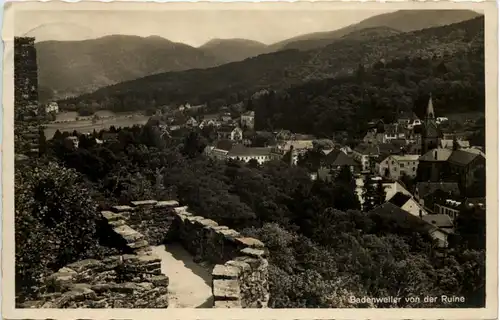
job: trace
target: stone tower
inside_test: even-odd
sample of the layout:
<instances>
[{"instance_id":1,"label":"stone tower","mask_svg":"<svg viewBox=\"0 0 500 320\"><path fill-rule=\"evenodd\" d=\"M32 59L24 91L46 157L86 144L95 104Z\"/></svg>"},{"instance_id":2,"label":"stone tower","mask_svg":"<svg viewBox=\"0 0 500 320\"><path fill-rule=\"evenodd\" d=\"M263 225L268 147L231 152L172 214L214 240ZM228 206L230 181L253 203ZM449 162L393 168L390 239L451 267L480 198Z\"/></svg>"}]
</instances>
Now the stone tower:
<instances>
[{"instance_id":1,"label":"stone tower","mask_svg":"<svg viewBox=\"0 0 500 320\"><path fill-rule=\"evenodd\" d=\"M15 97L14 102L15 110L16 114L24 114L30 111L36 110L38 105L38 79L37 58L35 46L35 39L28 37L14 37L14 84L15 88L14 93Z\"/></svg>"},{"instance_id":2,"label":"stone tower","mask_svg":"<svg viewBox=\"0 0 500 320\"><path fill-rule=\"evenodd\" d=\"M438 126L436 122L434 110L433 106L432 95L430 95L427 107L425 118L423 122L421 144L422 142L422 155L433 149L439 147L440 133Z\"/></svg>"}]
</instances>

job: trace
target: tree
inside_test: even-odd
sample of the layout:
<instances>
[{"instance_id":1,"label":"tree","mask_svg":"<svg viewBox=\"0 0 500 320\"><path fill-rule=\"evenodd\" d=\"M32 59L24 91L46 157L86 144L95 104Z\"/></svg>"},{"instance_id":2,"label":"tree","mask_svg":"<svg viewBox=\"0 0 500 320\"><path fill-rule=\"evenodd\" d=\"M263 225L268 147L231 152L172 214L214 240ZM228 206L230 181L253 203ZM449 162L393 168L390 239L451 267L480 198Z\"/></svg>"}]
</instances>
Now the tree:
<instances>
[{"instance_id":1,"label":"tree","mask_svg":"<svg viewBox=\"0 0 500 320\"><path fill-rule=\"evenodd\" d=\"M370 211L376 206L375 201L376 196L377 198L376 184L373 182L371 174L366 174L364 177L362 192L363 202L363 210L366 212Z\"/></svg>"},{"instance_id":2,"label":"tree","mask_svg":"<svg viewBox=\"0 0 500 320\"><path fill-rule=\"evenodd\" d=\"M373 206L375 207L384 203L385 202L386 194L385 189L383 185L381 178L379 181L378 179L376 186L373 199Z\"/></svg>"},{"instance_id":3,"label":"tree","mask_svg":"<svg viewBox=\"0 0 500 320\"><path fill-rule=\"evenodd\" d=\"M80 259L92 257L98 255L98 226L99 216L96 204L91 199L88 190L76 172L51 162L35 162L16 171L15 190L16 286L16 292L28 294L37 291L37 286L44 276L67 264Z\"/></svg>"},{"instance_id":4,"label":"tree","mask_svg":"<svg viewBox=\"0 0 500 320\"><path fill-rule=\"evenodd\" d=\"M42 156L47 153L47 139L46 139L44 131L42 127L40 127L39 130L39 155Z\"/></svg>"},{"instance_id":5,"label":"tree","mask_svg":"<svg viewBox=\"0 0 500 320\"><path fill-rule=\"evenodd\" d=\"M193 131L189 132L189 133L184 140L183 148L182 149L182 153L186 156L191 158L195 158L201 154L206 146L206 140L197 132Z\"/></svg>"},{"instance_id":6,"label":"tree","mask_svg":"<svg viewBox=\"0 0 500 320\"><path fill-rule=\"evenodd\" d=\"M340 210L360 209L361 205L356 190L356 184L355 179L349 167L347 166L343 166L338 173L334 182L335 186L334 190L335 194L335 207Z\"/></svg>"}]
</instances>

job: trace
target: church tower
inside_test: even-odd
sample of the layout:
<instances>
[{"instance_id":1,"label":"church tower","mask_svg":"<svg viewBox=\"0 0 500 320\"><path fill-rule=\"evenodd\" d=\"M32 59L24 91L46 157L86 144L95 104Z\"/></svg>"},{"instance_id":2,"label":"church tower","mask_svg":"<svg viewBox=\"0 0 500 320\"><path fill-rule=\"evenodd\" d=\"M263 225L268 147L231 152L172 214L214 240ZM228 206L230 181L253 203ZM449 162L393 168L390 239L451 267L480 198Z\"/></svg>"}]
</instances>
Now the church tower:
<instances>
[{"instance_id":1,"label":"church tower","mask_svg":"<svg viewBox=\"0 0 500 320\"><path fill-rule=\"evenodd\" d=\"M425 118L423 122L421 144L422 142L422 155L433 149L439 147L440 133L438 126L436 122L434 110L433 106L432 95L430 95L426 112Z\"/></svg>"}]
</instances>

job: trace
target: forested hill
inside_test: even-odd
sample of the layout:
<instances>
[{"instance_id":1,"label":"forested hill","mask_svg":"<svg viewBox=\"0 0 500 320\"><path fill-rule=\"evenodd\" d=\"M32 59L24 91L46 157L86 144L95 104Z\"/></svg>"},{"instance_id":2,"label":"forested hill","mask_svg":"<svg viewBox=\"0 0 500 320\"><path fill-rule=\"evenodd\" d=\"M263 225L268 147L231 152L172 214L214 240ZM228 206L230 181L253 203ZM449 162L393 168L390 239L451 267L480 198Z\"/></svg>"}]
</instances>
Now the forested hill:
<instances>
[{"instance_id":1,"label":"forested hill","mask_svg":"<svg viewBox=\"0 0 500 320\"><path fill-rule=\"evenodd\" d=\"M224 61L226 63L244 60L244 59L262 54L271 52L267 45L259 42L246 39L213 39L198 48L213 56L217 57L220 61Z\"/></svg>"},{"instance_id":2,"label":"forested hill","mask_svg":"<svg viewBox=\"0 0 500 320\"><path fill-rule=\"evenodd\" d=\"M415 62L414 67L422 77L430 76L429 59L438 62L444 60L452 64L453 72L462 73L460 79L444 77L436 79L449 85L471 87L478 85L472 81L478 77L473 73L482 72L477 66L484 66L484 20L483 16L460 23L365 41L349 39L341 40L324 48L308 51L289 50L264 55L208 69L163 73L103 88L91 94L83 95L60 103L87 105L96 101L101 107L116 110L130 110L188 101L193 104L217 101L232 103L240 101L261 89L284 89L310 81L353 76L361 63L365 69L375 67L386 72L379 77L382 83L372 83L383 91L396 84L384 80L392 71L388 68L380 68L379 64L386 64L393 60L407 59L421 62ZM469 66L453 63L458 60L465 56ZM411 68L402 63L400 69ZM406 84L413 85L413 81Z\"/></svg>"},{"instance_id":3,"label":"forested hill","mask_svg":"<svg viewBox=\"0 0 500 320\"><path fill-rule=\"evenodd\" d=\"M334 31L313 33L291 38L275 44L271 47L275 50L297 49L302 50L307 50L322 47L341 38L365 29L380 28L387 28L401 32L410 32L427 28L443 26L468 20L475 18L481 14L470 10L400 10L392 12L374 16L357 23Z\"/></svg>"},{"instance_id":4,"label":"forested hill","mask_svg":"<svg viewBox=\"0 0 500 320\"><path fill-rule=\"evenodd\" d=\"M250 107L256 112L256 130L267 130L279 128L288 129L294 132L306 132L321 137L332 137L334 133L345 132L351 137L359 137L366 133L366 125L370 120L382 118L387 122L394 121L399 113L414 111L420 115L427 104L431 92L435 110L437 116L444 116L455 113L468 112L485 112L484 51L478 47L455 55L425 59L419 57L394 59L386 63L379 63L369 70L365 70L361 65L353 75L335 79L313 81L281 91L269 93L251 101Z\"/></svg>"},{"instance_id":5,"label":"forested hill","mask_svg":"<svg viewBox=\"0 0 500 320\"><path fill-rule=\"evenodd\" d=\"M176 43L157 36L145 37L121 35L113 35L96 39L77 41L44 41L36 44L39 73L39 84L44 90L44 96L53 97L61 97L91 92L101 87L158 73L170 71L179 71L194 68L202 68L215 66L224 63L214 56L202 50L180 43Z\"/></svg>"}]
</instances>

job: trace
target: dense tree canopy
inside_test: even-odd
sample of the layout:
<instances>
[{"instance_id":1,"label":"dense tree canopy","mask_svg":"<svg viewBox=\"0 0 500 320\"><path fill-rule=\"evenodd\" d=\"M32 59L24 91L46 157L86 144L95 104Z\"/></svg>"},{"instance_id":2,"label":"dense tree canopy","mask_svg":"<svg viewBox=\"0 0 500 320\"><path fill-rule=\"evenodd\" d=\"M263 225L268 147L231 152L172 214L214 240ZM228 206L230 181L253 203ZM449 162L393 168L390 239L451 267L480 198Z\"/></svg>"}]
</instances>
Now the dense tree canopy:
<instances>
[{"instance_id":1,"label":"dense tree canopy","mask_svg":"<svg viewBox=\"0 0 500 320\"><path fill-rule=\"evenodd\" d=\"M302 167L292 167L281 161L268 162L262 165L214 161L201 154L202 136L194 132L183 137L163 139L159 148L155 130L137 127L117 128L119 140L100 145L89 143L78 149L67 149L57 140L50 140L47 157L77 171L54 164L17 173L16 216L18 226L17 259L21 261L40 261L41 270L21 263L18 272L19 279L34 279L70 260L97 254L96 203L109 204L148 198L167 199L176 198L195 212L265 241L270 251L271 306L277 308L316 307L367 307L371 305L354 305L348 300L350 296L398 296L402 300L397 305L375 304L380 307L426 307L425 303L408 302L405 297L446 294L467 296L467 305L478 306L484 304L484 282L485 278L484 243L473 236L483 231L478 225L485 222L478 219L474 230L464 222L458 238L444 257L438 252L429 236L415 231L411 224L399 225L375 213L362 213L354 191L354 180L349 170L341 170L333 182L313 181ZM41 250L52 252L50 261L42 261ZM69 252L60 242L72 244ZM99 173L89 169L89 162ZM27 238L27 232L36 233ZM464 306L456 304L448 307Z\"/></svg>"}]
</instances>

